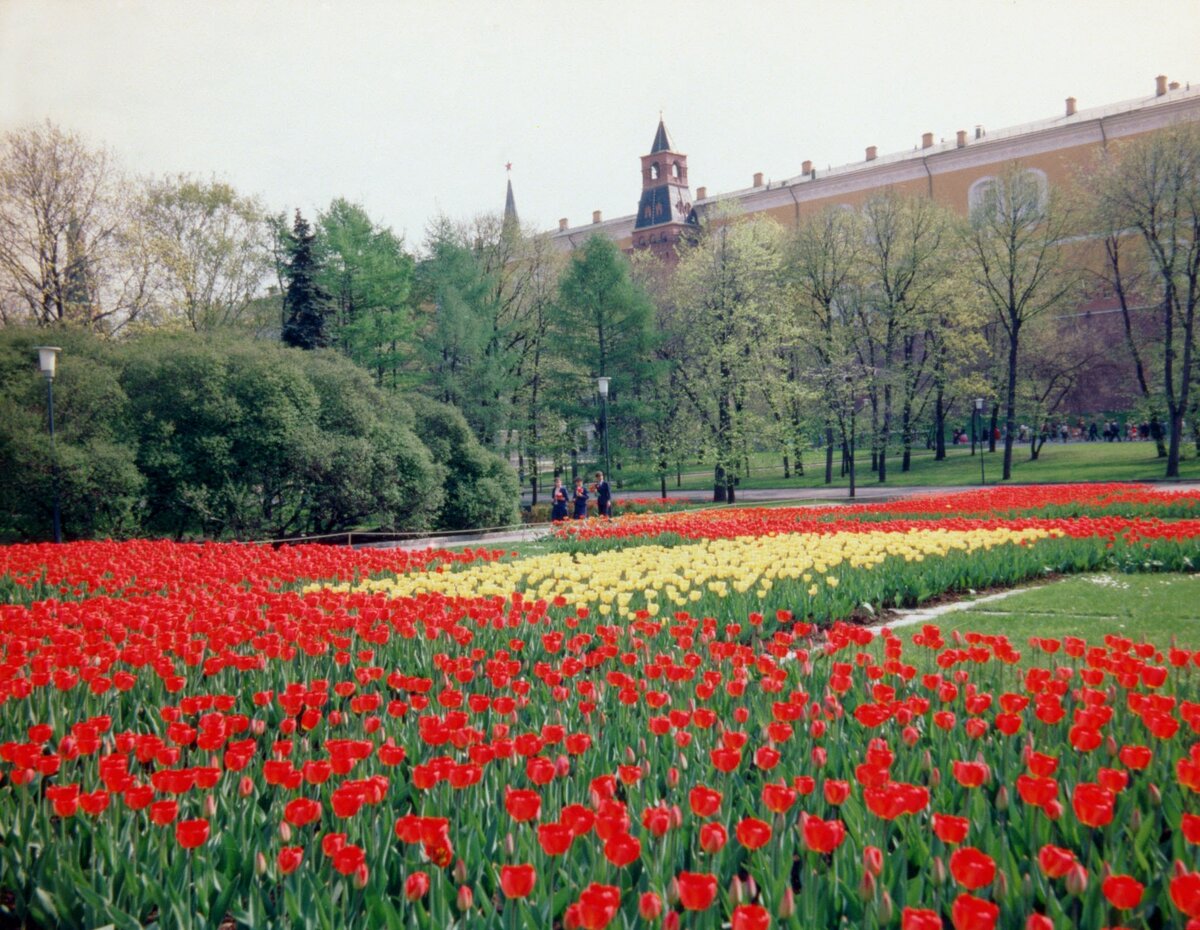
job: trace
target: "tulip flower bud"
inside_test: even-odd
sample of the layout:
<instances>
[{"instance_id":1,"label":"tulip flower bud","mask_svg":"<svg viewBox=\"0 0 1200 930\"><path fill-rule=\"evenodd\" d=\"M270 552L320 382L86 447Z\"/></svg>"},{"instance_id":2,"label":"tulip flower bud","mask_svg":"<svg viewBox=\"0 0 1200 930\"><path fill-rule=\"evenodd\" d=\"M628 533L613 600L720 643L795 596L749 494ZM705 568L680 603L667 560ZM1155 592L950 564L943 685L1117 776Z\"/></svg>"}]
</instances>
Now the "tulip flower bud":
<instances>
[{"instance_id":1,"label":"tulip flower bud","mask_svg":"<svg viewBox=\"0 0 1200 930\"><path fill-rule=\"evenodd\" d=\"M260 851L255 854L255 873L260 876L265 874L268 868L268 863L265 855Z\"/></svg>"},{"instance_id":2,"label":"tulip flower bud","mask_svg":"<svg viewBox=\"0 0 1200 930\"><path fill-rule=\"evenodd\" d=\"M755 900L758 896L758 889L755 881L752 876L748 876L743 884L747 894L747 899L751 901Z\"/></svg>"},{"instance_id":3,"label":"tulip flower bud","mask_svg":"<svg viewBox=\"0 0 1200 930\"><path fill-rule=\"evenodd\" d=\"M555 772L555 777L560 778L566 778L570 773L570 759L565 755L560 754L555 760L554 766Z\"/></svg>"},{"instance_id":4,"label":"tulip flower bud","mask_svg":"<svg viewBox=\"0 0 1200 930\"><path fill-rule=\"evenodd\" d=\"M673 906L679 901L679 888L677 879L673 877L666 887L666 898L668 903Z\"/></svg>"},{"instance_id":5,"label":"tulip flower bud","mask_svg":"<svg viewBox=\"0 0 1200 930\"><path fill-rule=\"evenodd\" d=\"M687 771L689 766L687 756L680 752L679 761L679 769L682 771Z\"/></svg>"},{"instance_id":6,"label":"tulip flower bud","mask_svg":"<svg viewBox=\"0 0 1200 930\"><path fill-rule=\"evenodd\" d=\"M729 891L729 899L731 904L735 905L739 905L746 902L747 898L743 884L739 877L735 874L730 882Z\"/></svg>"},{"instance_id":7,"label":"tulip flower bud","mask_svg":"<svg viewBox=\"0 0 1200 930\"><path fill-rule=\"evenodd\" d=\"M512 857L515 852L515 839L512 833L508 832L505 836L503 844L503 848L505 853L508 857Z\"/></svg>"},{"instance_id":8,"label":"tulip flower bud","mask_svg":"<svg viewBox=\"0 0 1200 930\"><path fill-rule=\"evenodd\" d=\"M930 773L929 783L931 787L935 788L940 785L942 778L942 773L940 769L934 768Z\"/></svg>"},{"instance_id":9,"label":"tulip flower bud","mask_svg":"<svg viewBox=\"0 0 1200 930\"><path fill-rule=\"evenodd\" d=\"M890 924L894 916L894 903L889 891L884 890L881 897L881 902L879 908L879 915L883 924Z\"/></svg>"},{"instance_id":10,"label":"tulip flower bud","mask_svg":"<svg viewBox=\"0 0 1200 930\"><path fill-rule=\"evenodd\" d=\"M473 892L470 886L463 884L458 887L456 898L456 905L459 910L465 912L471 909L473 902Z\"/></svg>"},{"instance_id":11,"label":"tulip flower bud","mask_svg":"<svg viewBox=\"0 0 1200 930\"><path fill-rule=\"evenodd\" d=\"M678 786L680 775L679 769L673 766L668 769L666 779L668 787L674 788Z\"/></svg>"},{"instance_id":12,"label":"tulip flower bud","mask_svg":"<svg viewBox=\"0 0 1200 930\"><path fill-rule=\"evenodd\" d=\"M996 792L995 801L995 809L1000 812L1007 811L1010 805L1010 799L1008 790L1006 785L1001 785Z\"/></svg>"},{"instance_id":13,"label":"tulip flower bud","mask_svg":"<svg viewBox=\"0 0 1200 930\"><path fill-rule=\"evenodd\" d=\"M655 921L661 916L663 907L660 897L655 892L647 891L640 896L638 906L639 915L643 920L650 921Z\"/></svg>"},{"instance_id":14,"label":"tulip flower bud","mask_svg":"<svg viewBox=\"0 0 1200 930\"><path fill-rule=\"evenodd\" d=\"M1022 878L1022 895L1025 900L1032 900L1034 893L1034 884L1031 876L1027 871Z\"/></svg>"},{"instance_id":15,"label":"tulip flower bud","mask_svg":"<svg viewBox=\"0 0 1200 930\"><path fill-rule=\"evenodd\" d=\"M875 897L876 887L876 881L874 876L870 871L864 870L858 885L858 893L861 899L865 902L870 901Z\"/></svg>"},{"instance_id":16,"label":"tulip flower bud","mask_svg":"<svg viewBox=\"0 0 1200 930\"><path fill-rule=\"evenodd\" d=\"M1056 821L1061 817L1063 810L1061 803L1056 800L1052 800L1045 805L1043 809L1047 817L1052 821Z\"/></svg>"},{"instance_id":17,"label":"tulip flower bud","mask_svg":"<svg viewBox=\"0 0 1200 930\"><path fill-rule=\"evenodd\" d=\"M929 749L925 749L922 754L921 759L921 768L926 771L931 771L934 769L931 752Z\"/></svg>"},{"instance_id":18,"label":"tulip flower bud","mask_svg":"<svg viewBox=\"0 0 1200 930\"><path fill-rule=\"evenodd\" d=\"M1130 825L1131 829L1135 834L1141 825L1143 818L1140 808L1135 807L1130 816Z\"/></svg>"},{"instance_id":19,"label":"tulip flower bud","mask_svg":"<svg viewBox=\"0 0 1200 930\"><path fill-rule=\"evenodd\" d=\"M1088 875L1087 871L1078 861L1067 873L1065 877L1065 886L1069 894L1080 896L1085 893L1088 885Z\"/></svg>"},{"instance_id":20,"label":"tulip flower bud","mask_svg":"<svg viewBox=\"0 0 1200 930\"><path fill-rule=\"evenodd\" d=\"M863 849L862 858L864 871L874 876L878 876L881 874L883 865L883 854L880 848L873 846L867 846Z\"/></svg>"},{"instance_id":21,"label":"tulip flower bud","mask_svg":"<svg viewBox=\"0 0 1200 930\"><path fill-rule=\"evenodd\" d=\"M252 719L250 727L251 733L256 736L260 736L264 734L266 730L266 721L259 719Z\"/></svg>"},{"instance_id":22,"label":"tulip flower bud","mask_svg":"<svg viewBox=\"0 0 1200 930\"><path fill-rule=\"evenodd\" d=\"M643 777L649 777L651 770L651 764L648 758L644 758L641 766Z\"/></svg>"},{"instance_id":23,"label":"tulip flower bud","mask_svg":"<svg viewBox=\"0 0 1200 930\"><path fill-rule=\"evenodd\" d=\"M664 930L679 930L680 924L680 918L678 912L673 910L667 912L663 922L663 926Z\"/></svg>"},{"instance_id":24,"label":"tulip flower bud","mask_svg":"<svg viewBox=\"0 0 1200 930\"><path fill-rule=\"evenodd\" d=\"M217 804L215 796L211 794L205 795L204 804L204 811L207 818L211 818L215 816L217 809Z\"/></svg>"},{"instance_id":25,"label":"tulip flower bud","mask_svg":"<svg viewBox=\"0 0 1200 930\"><path fill-rule=\"evenodd\" d=\"M940 856L936 856L933 860L932 879L933 883L938 886L945 884L947 877L947 872L945 864Z\"/></svg>"},{"instance_id":26,"label":"tulip flower bud","mask_svg":"<svg viewBox=\"0 0 1200 930\"><path fill-rule=\"evenodd\" d=\"M677 829L683 825L683 815L680 806L677 804L671 806L672 826Z\"/></svg>"},{"instance_id":27,"label":"tulip flower bud","mask_svg":"<svg viewBox=\"0 0 1200 930\"><path fill-rule=\"evenodd\" d=\"M282 841L285 845L290 842L292 837L292 833L290 825L285 821L281 821L279 828L279 833Z\"/></svg>"},{"instance_id":28,"label":"tulip flower bud","mask_svg":"<svg viewBox=\"0 0 1200 930\"><path fill-rule=\"evenodd\" d=\"M1115 757L1119 751L1118 746L1113 736L1110 733L1105 740L1105 746L1107 754L1111 757Z\"/></svg>"},{"instance_id":29,"label":"tulip flower bud","mask_svg":"<svg viewBox=\"0 0 1200 930\"><path fill-rule=\"evenodd\" d=\"M777 911L778 916L785 919L794 916L796 909L795 896L789 883L785 888L783 896L778 906Z\"/></svg>"},{"instance_id":30,"label":"tulip flower bud","mask_svg":"<svg viewBox=\"0 0 1200 930\"><path fill-rule=\"evenodd\" d=\"M453 868L453 879L460 884L465 883L467 878L467 867L464 860L458 858Z\"/></svg>"},{"instance_id":31,"label":"tulip flower bud","mask_svg":"<svg viewBox=\"0 0 1200 930\"><path fill-rule=\"evenodd\" d=\"M634 751L632 747L626 747L625 754L626 760L628 764L632 764L636 761L636 757Z\"/></svg>"},{"instance_id":32,"label":"tulip flower bud","mask_svg":"<svg viewBox=\"0 0 1200 930\"><path fill-rule=\"evenodd\" d=\"M252 780L249 776L243 776L239 782L239 795L244 798L253 793L254 788L254 784Z\"/></svg>"},{"instance_id":33,"label":"tulip flower bud","mask_svg":"<svg viewBox=\"0 0 1200 930\"><path fill-rule=\"evenodd\" d=\"M638 754L645 757L647 753L647 744L645 738L641 737L638 744Z\"/></svg>"},{"instance_id":34,"label":"tulip flower bud","mask_svg":"<svg viewBox=\"0 0 1200 930\"><path fill-rule=\"evenodd\" d=\"M994 879L994 887L997 898L1003 899L1008 894L1009 886L1009 881L1007 873L1002 869L998 869Z\"/></svg>"},{"instance_id":35,"label":"tulip flower bud","mask_svg":"<svg viewBox=\"0 0 1200 930\"><path fill-rule=\"evenodd\" d=\"M1031 913L1027 919L1025 926L1025 930L1054 930L1053 922L1047 915L1036 913Z\"/></svg>"},{"instance_id":36,"label":"tulip flower bud","mask_svg":"<svg viewBox=\"0 0 1200 930\"><path fill-rule=\"evenodd\" d=\"M1161 792L1157 785L1152 782L1148 787L1147 791L1151 804L1156 807L1161 807L1162 803L1162 797Z\"/></svg>"},{"instance_id":37,"label":"tulip flower bud","mask_svg":"<svg viewBox=\"0 0 1200 930\"><path fill-rule=\"evenodd\" d=\"M353 883L356 889L364 889L367 883L369 876L368 866L364 863L357 868L353 875Z\"/></svg>"}]
</instances>

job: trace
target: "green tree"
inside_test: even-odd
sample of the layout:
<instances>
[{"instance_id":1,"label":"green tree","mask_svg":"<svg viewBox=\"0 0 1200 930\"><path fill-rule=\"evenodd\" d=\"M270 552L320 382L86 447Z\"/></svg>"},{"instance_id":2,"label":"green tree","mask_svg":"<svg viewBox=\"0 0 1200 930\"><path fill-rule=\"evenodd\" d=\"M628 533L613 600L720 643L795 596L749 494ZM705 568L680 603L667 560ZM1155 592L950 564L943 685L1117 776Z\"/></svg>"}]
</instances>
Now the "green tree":
<instances>
[{"instance_id":1,"label":"green tree","mask_svg":"<svg viewBox=\"0 0 1200 930\"><path fill-rule=\"evenodd\" d=\"M460 411L452 407L415 394L409 401L415 417L415 430L428 447L434 459L444 466L445 483L435 521L441 529L463 529L514 525L519 522L520 487L515 472L502 458L480 445Z\"/></svg>"},{"instance_id":2,"label":"green tree","mask_svg":"<svg viewBox=\"0 0 1200 930\"><path fill-rule=\"evenodd\" d=\"M1002 479L1011 479L1012 452L1017 430L1018 380L1022 331L1028 322L1067 302L1076 292L1078 277L1062 246L1072 229L1072 217L1058 190L1045 187L1044 179L1014 162L986 186L971 212L965 240L977 285L986 297L1006 341L1002 399L1006 425Z\"/></svg>"},{"instance_id":3,"label":"green tree","mask_svg":"<svg viewBox=\"0 0 1200 930\"><path fill-rule=\"evenodd\" d=\"M411 358L414 327L411 303L415 261L405 252L403 241L388 228L375 225L362 207L340 198L333 201L317 220L316 244L319 284L331 297L330 343L373 373L378 386L400 387L402 371Z\"/></svg>"},{"instance_id":4,"label":"green tree","mask_svg":"<svg viewBox=\"0 0 1200 930\"><path fill-rule=\"evenodd\" d=\"M271 268L271 259L264 207L257 198L240 195L230 184L214 180L205 181L182 175L147 181L137 209L147 248L156 270L152 300L159 321L179 320L194 331L244 324Z\"/></svg>"},{"instance_id":5,"label":"green tree","mask_svg":"<svg viewBox=\"0 0 1200 930\"><path fill-rule=\"evenodd\" d=\"M55 487L54 465L58 464L57 489L61 504L64 539L83 539L99 536L130 536L139 533L144 482L135 465L136 440L129 414L128 399L119 382L111 347L83 331L66 329L55 334L62 351L54 385L56 440L52 451L48 436L45 379L38 370L35 346L44 341L45 334L29 326L13 326L0 329L0 538L8 540L50 539L52 535L52 504Z\"/></svg>"},{"instance_id":6,"label":"green tree","mask_svg":"<svg viewBox=\"0 0 1200 930\"><path fill-rule=\"evenodd\" d=\"M1181 447L1195 374L1196 312L1200 297L1200 130L1187 123L1114 147L1092 183L1101 213L1113 229L1136 229L1148 273L1144 287L1158 304L1160 316L1162 395L1169 419L1166 477L1178 477Z\"/></svg>"},{"instance_id":7,"label":"green tree","mask_svg":"<svg viewBox=\"0 0 1200 930\"><path fill-rule=\"evenodd\" d=\"M280 274L284 284L282 342L288 346L309 350L324 347L330 343L326 318L329 311L329 295L321 285L319 278L321 272L314 249L315 236L309 224L296 209L292 232L285 242L285 254Z\"/></svg>"},{"instance_id":8,"label":"green tree","mask_svg":"<svg viewBox=\"0 0 1200 930\"><path fill-rule=\"evenodd\" d=\"M574 252L560 278L551 337L561 359L557 390L564 419L572 424L591 418L598 441L602 441L607 430L610 450L640 445L638 435L651 385L651 363L653 307L644 290L631 277L629 262L608 237L593 236ZM600 404L596 380L602 376L611 378L608 403Z\"/></svg>"}]
</instances>

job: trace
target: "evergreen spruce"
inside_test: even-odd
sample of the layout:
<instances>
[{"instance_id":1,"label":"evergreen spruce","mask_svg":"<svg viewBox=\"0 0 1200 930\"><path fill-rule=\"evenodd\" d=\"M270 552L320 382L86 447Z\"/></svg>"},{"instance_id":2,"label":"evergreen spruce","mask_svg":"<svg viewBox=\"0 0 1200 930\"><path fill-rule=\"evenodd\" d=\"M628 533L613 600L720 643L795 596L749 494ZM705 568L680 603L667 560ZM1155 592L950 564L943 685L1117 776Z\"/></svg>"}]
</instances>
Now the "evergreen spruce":
<instances>
[{"instance_id":1,"label":"evergreen spruce","mask_svg":"<svg viewBox=\"0 0 1200 930\"><path fill-rule=\"evenodd\" d=\"M289 346L304 349L320 348L329 345L329 336L326 327L326 316L329 306L329 294L319 285L317 278L319 271L313 249L315 236L310 225L297 210L292 232L287 243L288 258L283 269L285 284L282 341Z\"/></svg>"}]
</instances>

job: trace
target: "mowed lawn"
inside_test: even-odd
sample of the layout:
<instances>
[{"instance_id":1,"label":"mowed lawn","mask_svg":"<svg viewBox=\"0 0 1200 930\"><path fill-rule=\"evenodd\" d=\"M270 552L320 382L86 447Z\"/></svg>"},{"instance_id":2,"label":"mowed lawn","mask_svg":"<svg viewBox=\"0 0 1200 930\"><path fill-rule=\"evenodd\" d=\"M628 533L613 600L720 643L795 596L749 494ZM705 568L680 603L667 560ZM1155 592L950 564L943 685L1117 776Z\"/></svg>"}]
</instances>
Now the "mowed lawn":
<instances>
[{"instance_id":1,"label":"mowed lawn","mask_svg":"<svg viewBox=\"0 0 1200 930\"><path fill-rule=\"evenodd\" d=\"M946 614L933 621L948 637L953 631L1006 635L1019 649L1032 637L1059 638L1072 635L1099 644L1107 634L1116 634L1139 642L1146 641L1164 649L1174 644L1182 648L1200 649L1200 574L1104 574L1073 577ZM919 628L899 628L897 632L909 639Z\"/></svg>"},{"instance_id":2,"label":"mowed lawn","mask_svg":"<svg viewBox=\"0 0 1200 930\"><path fill-rule=\"evenodd\" d=\"M1047 442L1036 461L1030 461L1028 444L1014 446L1012 482L1017 483L1047 483L1093 481L1136 481L1162 479L1166 461L1157 457L1153 442L1077 442L1064 444ZM981 484L980 457L971 455L969 447L948 448L946 460L937 462L932 451L914 450L910 471L901 473L899 455L889 456L887 486L968 486ZM739 485L742 489L767 488L847 488L849 480L840 474L840 459L835 460L834 484L824 485L824 452L810 449L804 458L805 474L784 479L781 459L761 454L753 456L750 474L741 478ZM684 472L681 485L677 486L673 475L668 481L668 491L711 491L712 471L695 465ZM658 479L631 469L614 472L614 479L621 491L640 491L657 494ZM999 483L1002 472L1003 450L999 445L996 452L983 454L984 476L988 484ZM1200 464L1193 443L1184 444L1180 471L1183 479L1200 479ZM879 483L870 467L869 452L859 451L855 479L860 486Z\"/></svg>"}]
</instances>

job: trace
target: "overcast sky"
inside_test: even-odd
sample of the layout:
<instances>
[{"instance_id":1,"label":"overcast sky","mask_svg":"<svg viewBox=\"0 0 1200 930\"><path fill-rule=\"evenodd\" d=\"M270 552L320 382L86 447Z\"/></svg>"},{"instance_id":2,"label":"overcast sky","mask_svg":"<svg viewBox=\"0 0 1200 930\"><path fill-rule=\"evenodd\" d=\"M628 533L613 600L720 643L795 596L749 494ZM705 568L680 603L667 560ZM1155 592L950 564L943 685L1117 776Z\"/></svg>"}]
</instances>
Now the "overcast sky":
<instances>
[{"instance_id":1,"label":"overcast sky","mask_svg":"<svg viewBox=\"0 0 1200 930\"><path fill-rule=\"evenodd\" d=\"M0 129L46 118L109 146L133 172L213 174L262 197L270 208L315 212L337 196L350 198L416 245L439 211L459 219L503 207L506 161L510 163L521 218L543 228L588 222L597 208L608 218L634 212L640 187L638 157L649 150L661 108L677 148L688 154L691 182L714 193L746 187L757 170L776 180L798 174L805 158L820 168L861 160L868 144L882 154L911 149L928 130L939 139L979 124L995 129L1058 115L1067 96L1077 96L1080 109L1153 94L1155 74L1186 83L1200 80L1200 3L1195 0L780 0L661 0L654 2L493 0L220 2L216 0L0 0Z\"/></svg>"}]
</instances>

